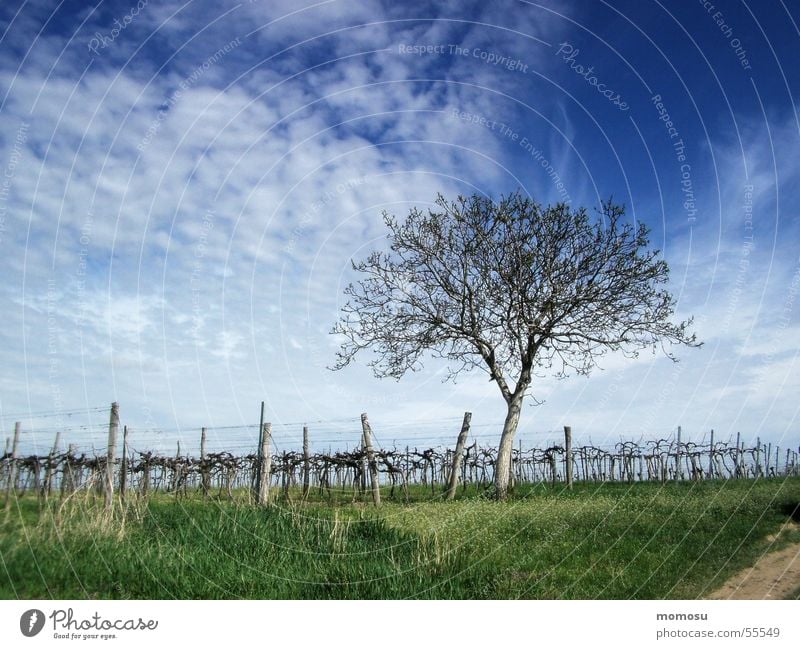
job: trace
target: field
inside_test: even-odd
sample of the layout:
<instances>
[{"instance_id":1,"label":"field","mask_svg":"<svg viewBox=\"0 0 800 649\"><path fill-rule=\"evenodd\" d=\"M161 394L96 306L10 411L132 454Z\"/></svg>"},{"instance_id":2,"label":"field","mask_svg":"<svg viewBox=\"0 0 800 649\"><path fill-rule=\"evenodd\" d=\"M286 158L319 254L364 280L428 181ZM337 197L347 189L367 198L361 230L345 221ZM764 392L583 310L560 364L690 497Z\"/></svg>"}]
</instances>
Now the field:
<instances>
[{"instance_id":1,"label":"field","mask_svg":"<svg viewBox=\"0 0 800 649\"><path fill-rule=\"evenodd\" d=\"M144 501L135 495L116 505L113 517L104 516L102 497L81 493L63 501L42 502L30 494L13 501L10 511L0 515L0 592L1 598L276 599L290 598L381 599L420 598L672 599L704 597L738 569L751 564L771 545L767 538L798 512L800 477L748 480L579 484L570 493L560 485L519 485L511 501L497 503L470 489L451 502L431 499L430 490L412 486L409 503L386 498L380 510L341 492L336 500L301 501L296 491L262 509L246 503L247 492L235 492L235 500L154 494ZM797 531L782 535L771 546L800 541Z\"/></svg>"}]
</instances>

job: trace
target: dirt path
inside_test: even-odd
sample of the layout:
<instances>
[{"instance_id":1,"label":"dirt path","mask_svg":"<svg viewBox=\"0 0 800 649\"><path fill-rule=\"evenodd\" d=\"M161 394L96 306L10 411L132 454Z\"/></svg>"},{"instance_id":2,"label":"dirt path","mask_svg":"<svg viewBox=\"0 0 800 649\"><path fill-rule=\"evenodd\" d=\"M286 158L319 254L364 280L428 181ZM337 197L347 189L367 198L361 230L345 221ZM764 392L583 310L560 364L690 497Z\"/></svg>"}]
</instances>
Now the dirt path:
<instances>
[{"instance_id":1,"label":"dirt path","mask_svg":"<svg viewBox=\"0 0 800 649\"><path fill-rule=\"evenodd\" d=\"M752 567L744 569L732 577L720 588L707 596L707 599L762 600L778 600L787 598L800 587L800 543L794 543L780 550L764 554ZM788 522L778 534L790 529L800 529L798 523ZM778 536L767 537L769 541L774 541Z\"/></svg>"}]
</instances>

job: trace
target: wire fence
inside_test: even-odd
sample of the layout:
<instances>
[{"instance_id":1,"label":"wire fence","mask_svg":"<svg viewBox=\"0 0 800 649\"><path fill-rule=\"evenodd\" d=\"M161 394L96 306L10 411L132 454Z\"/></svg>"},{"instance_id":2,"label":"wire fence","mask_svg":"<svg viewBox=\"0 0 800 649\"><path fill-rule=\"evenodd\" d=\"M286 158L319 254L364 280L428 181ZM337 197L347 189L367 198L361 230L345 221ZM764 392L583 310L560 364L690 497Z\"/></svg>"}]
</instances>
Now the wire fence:
<instances>
[{"instance_id":1,"label":"wire fence","mask_svg":"<svg viewBox=\"0 0 800 649\"><path fill-rule=\"evenodd\" d=\"M591 445L574 446L569 454L562 444L541 448L524 448L521 444L512 450L511 483L565 482L570 456L574 482L628 482L758 478L800 475L797 450L759 442L748 447L741 441L697 443L664 438L641 442L627 441L604 448ZM5 484L6 494L33 492L47 497L55 493L66 495L81 490L103 490L110 475L122 494L134 492L144 496L156 491L185 495L191 490L231 497L235 489L254 488L262 460L257 453L213 452L203 451L197 455L183 454L178 447L174 455L124 448L121 457L112 457L109 471L109 456L103 452L81 452L73 445L65 453L55 448L45 455L21 455L6 451L0 461L0 484ZM313 453L287 449L270 454L269 483L272 488L286 492L301 486L330 496L335 489L367 493L369 478L367 450L359 449ZM454 449L447 447L406 446L375 449L375 460L379 483L391 496L407 494L410 484L429 488L432 495L439 494L448 483L454 464ZM498 449L474 441L464 449L458 477L462 490L471 484L486 488L493 482Z\"/></svg>"}]
</instances>

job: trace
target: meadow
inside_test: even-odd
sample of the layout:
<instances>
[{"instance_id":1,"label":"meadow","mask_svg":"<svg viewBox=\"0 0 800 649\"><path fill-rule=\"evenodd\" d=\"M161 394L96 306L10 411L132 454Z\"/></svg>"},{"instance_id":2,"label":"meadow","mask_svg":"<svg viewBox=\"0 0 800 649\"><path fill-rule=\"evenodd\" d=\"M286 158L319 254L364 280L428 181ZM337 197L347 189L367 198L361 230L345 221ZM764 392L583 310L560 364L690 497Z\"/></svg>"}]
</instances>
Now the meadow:
<instances>
[{"instance_id":1,"label":"meadow","mask_svg":"<svg viewBox=\"0 0 800 649\"><path fill-rule=\"evenodd\" d=\"M160 492L144 499L132 493L124 502L116 501L112 516L104 513L102 499L84 491L62 501L27 495L14 499L0 521L0 598L262 599L400 599L407 598L508 599L691 599L705 596L737 570L752 564L765 550L800 539L795 530L768 541L790 517L800 517L800 477L777 478L670 482L577 483L570 492L561 484L519 484L511 500L496 503L471 486L450 503L431 496L430 489L411 486L408 500L386 498L379 509L343 490L333 498L301 498L299 490L276 496L267 508L251 505L247 491L237 491L234 498L204 498L192 491L182 498Z\"/></svg>"}]
</instances>

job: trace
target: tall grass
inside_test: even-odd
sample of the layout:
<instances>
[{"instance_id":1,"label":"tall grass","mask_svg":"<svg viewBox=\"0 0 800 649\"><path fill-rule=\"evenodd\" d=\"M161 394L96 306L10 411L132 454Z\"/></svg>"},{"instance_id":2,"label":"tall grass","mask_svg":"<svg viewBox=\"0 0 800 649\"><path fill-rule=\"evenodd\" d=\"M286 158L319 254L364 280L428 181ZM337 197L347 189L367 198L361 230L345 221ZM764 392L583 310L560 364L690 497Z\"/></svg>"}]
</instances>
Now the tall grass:
<instances>
[{"instance_id":1,"label":"tall grass","mask_svg":"<svg viewBox=\"0 0 800 649\"><path fill-rule=\"evenodd\" d=\"M154 496L147 502L131 498L108 517L99 501L85 495L43 506L32 498L21 498L7 516L0 515L0 598L257 598L262 599L307 598L690 598L702 596L739 568L752 562L768 545L767 536L778 529L800 500L800 479L668 484L577 485L573 492L542 486L519 487L515 499L502 504L474 495L452 502L422 500L423 494L412 493L412 504L388 503L379 511L350 501L339 504L278 501L265 510L240 502Z\"/></svg>"},{"instance_id":2,"label":"tall grass","mask_svg":"<svg viewBox=\"0 0 800 649\"><path fill-rule=\"evenodd\" d=\"M100 508L83 502L59 513L54 507L39 513L34 500L21 500L17 514L2 524L0 539L3 570L0 574L0 595L4 598L206 598L409 598L424 592L433 597L456 597L469 588L468 579L452 580L450 574L458 571L457 560L434 564L427 559L434 554L417 536L392 528L373 514L349 512L345 517L325 509L274 506L266 510L239 504L190 500L177 502L164 498L133 506L109 519ZM438 585L428 592L432 581Z\"/></svg>"},{"instance_id":3,"label":"tall grass","mask_svg":"<svg viewBox=\"0 0 800 649\"><path fill-rule=\"evenodd\" d=\"M632 598L697 598L710 592L737 570L752 563L765 551L776 545L766 538L781 527L800 501L800 480L794 478L751 481L728 481L667 484L642 483L636 484L576 485L573 492L542 485L527 492L527 496L503 506L483 500L420 504L410 507L389 507L384 516L396 527L417 532L494 576L494 590L500 597L557 599ZM781 535L778 544L800 540L800 534Z\"/></svg>"}]
</instances>

